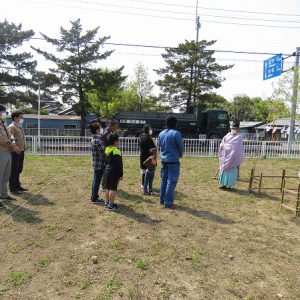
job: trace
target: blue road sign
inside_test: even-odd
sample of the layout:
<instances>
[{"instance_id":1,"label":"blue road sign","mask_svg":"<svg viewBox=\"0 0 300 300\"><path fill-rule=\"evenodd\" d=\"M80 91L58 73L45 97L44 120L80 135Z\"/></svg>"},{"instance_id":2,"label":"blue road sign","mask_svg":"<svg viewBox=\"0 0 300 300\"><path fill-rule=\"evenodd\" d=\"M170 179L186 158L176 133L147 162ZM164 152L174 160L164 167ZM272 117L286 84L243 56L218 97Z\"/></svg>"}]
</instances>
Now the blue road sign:
<instances>
[{"instance_id":1,"label":"blue road sign","mask_svg":"<svg viewBox=\"0 0 300 300\"><path fill-rule=\"evenodd\" d=\"M282 54L278 54L280 55L276 55L264 61L263 80L265 80L278 76L282 74Z\"/></svg>"}]
</instances>

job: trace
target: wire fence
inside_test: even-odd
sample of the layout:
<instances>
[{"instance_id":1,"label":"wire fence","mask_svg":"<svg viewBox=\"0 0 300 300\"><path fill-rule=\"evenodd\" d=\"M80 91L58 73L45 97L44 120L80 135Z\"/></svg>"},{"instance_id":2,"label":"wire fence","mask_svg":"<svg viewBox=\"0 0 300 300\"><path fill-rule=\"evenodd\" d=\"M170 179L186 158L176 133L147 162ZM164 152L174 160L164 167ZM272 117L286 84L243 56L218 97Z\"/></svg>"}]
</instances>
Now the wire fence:
<instances>
[{"instance_id":1,"label":"wire fence","mask_svg":"<svg viewBox=\"0 0 300 300\"><path fill-rule=\"evenodd\" d=\"M90 155L91 137L71 137L57 136L47 137L27 136L27 153L34 155ZM300 159L300 142L294 142L290 144L288 142L278 141L254 141L244 140L245 154L247 158L295 158ZM184 156L189 157L217 157L220 143L220 140L203 139L184 139ZM139 138L122 137L120 139L120 149L124 156L138 156L140 151L139 148Z\"/></svg>"}]
</instances>

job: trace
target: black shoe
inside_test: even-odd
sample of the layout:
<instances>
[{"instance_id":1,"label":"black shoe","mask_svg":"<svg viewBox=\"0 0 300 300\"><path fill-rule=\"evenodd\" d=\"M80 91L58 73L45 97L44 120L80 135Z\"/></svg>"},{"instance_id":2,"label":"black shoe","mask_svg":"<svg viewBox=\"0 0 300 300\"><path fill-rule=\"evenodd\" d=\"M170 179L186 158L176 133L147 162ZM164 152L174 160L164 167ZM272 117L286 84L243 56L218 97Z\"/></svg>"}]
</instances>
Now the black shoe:
<instances>
[{"instance_id":1,"label":"black shoe","mask_svg":"<svg viewBox=\"0 0 300 300\"><path fill-rule=\"evenodd\" d=\"M25 192L29 190L20 186L18 189L18 191Z\"/></svg>"},{"instance_id":2,"label":"black shoe","mask_svg":"<svg viewBox=\"0 0 300 300\"><path fill-rule=\"evenodd\" d=\"M219 189L224 190L228 189L227 188L226 186L220 186Z\"/></svg>"},{"instance_id":3,"label":"black shoe","mask_svg":"<svg viewBox=\"0 0 300 300\"><path fill-rule=\"evenodd\" d=\"M10 191L11 193L12 194L17 196L22 194L22 192L18 190L12 190Z\"/></svg>"},{"instance_id":4,"label":"black shoe","mask_svg":"<svg viewBox=\"0 0 300 300\"><path fill-rule=\"evenodd\" d=\"M5 207L0 201L0 209L6 208Z\"/></svg>"},{"instance_id":5,"label":"black shoe","mask_svg":"<svg viewBox=\"0 0 300 300\"><path fill-rule=\"evenodd\" d=\"M118 205L117 204L113 204L113 206L108 205L107 208L109 210L117 210L118 209Z\"/></svg>"},{"instance_id":6,"label":"black shoe","mask_svg":"<svg viewBox=\"0 0 300 300\"><path fill-rule=\"evenodd\" d=\"M105 201L103 199L99 198L97 199L91 199L91 203L96 204L104 204Z\"/></svg>"}]
</instances>

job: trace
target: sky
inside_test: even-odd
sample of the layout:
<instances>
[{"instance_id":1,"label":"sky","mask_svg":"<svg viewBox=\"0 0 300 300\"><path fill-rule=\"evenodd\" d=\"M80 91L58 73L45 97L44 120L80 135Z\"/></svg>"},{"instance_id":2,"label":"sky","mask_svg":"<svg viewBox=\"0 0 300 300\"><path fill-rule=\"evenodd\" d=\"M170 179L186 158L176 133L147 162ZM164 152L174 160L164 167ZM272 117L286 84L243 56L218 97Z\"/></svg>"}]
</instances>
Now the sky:
<instances>
[{"instance_id":1,"label":"sky","mask_svg":"<svg viewBox=\"0 0 300 300\"><path fill-rule=\"evenodd\" d=\"M263 60L270 58L275 53L292 54L300 43L297 39L300 35L300 0L243 0L199 0L198 9L201 24L199 39L213 40L217 41L212 49L217 50L215 56L220 64L235 64L232 69L221 73L226 78L221 87L215 91L230 100L236 95L245 94L251 97L259 96L265 98L272 95L273 87L280 77L263 81ZM186 40L195 40L196 34L195 26L196 0L37 0L1 0L0 21L6 19L10 22L21 23L24 29L33 29L39 38L41 32L53 38L59 37L59 27L70 28L70 21L80 18L84 29L92 29L100 25L99 36L110 36L109 42L117 43L151 45L169 47L174 47ZM163 49L136 47L114 46L105 45L104 50L115 49L114 53L105 61L101 62L102 67L116 68L124 65L124 72L129 79L133 78L134 70L138 62L142 62L148 70L150 78L153 82L159 78L153 70L164 66L164 61L161 55ZM50 46L43 40L31 40L30 45L46 49ZM49 65L42 57L36 54L40 70L46 70ZM223 50L268 53L264 55L229 53ZM294 63L295 57L284 60L284 69L290 68ZM153 91L158 92L157 88Z\"/></svg>"}]
</instances>

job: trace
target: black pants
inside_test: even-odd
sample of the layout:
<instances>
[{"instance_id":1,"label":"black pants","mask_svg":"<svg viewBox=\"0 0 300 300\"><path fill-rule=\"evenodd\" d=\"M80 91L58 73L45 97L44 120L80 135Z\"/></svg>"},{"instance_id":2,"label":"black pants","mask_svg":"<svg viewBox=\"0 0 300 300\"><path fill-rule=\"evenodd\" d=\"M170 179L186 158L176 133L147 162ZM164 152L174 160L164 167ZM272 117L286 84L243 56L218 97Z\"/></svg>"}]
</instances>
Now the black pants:
<instances>
[{"instance_id":1,"label":"black pants","mask_svg":"<svg viewBox=\"0 0 300 300\"><path fill-rule=\"evenodd\" d=\"M11 174L9 182L10 191L14 191L18 190L21 186L20 181L20 174L22 173L24 160L24 152L23 150L20 154L12 153L12 157Z\"/></svg>"}]
</instances>

